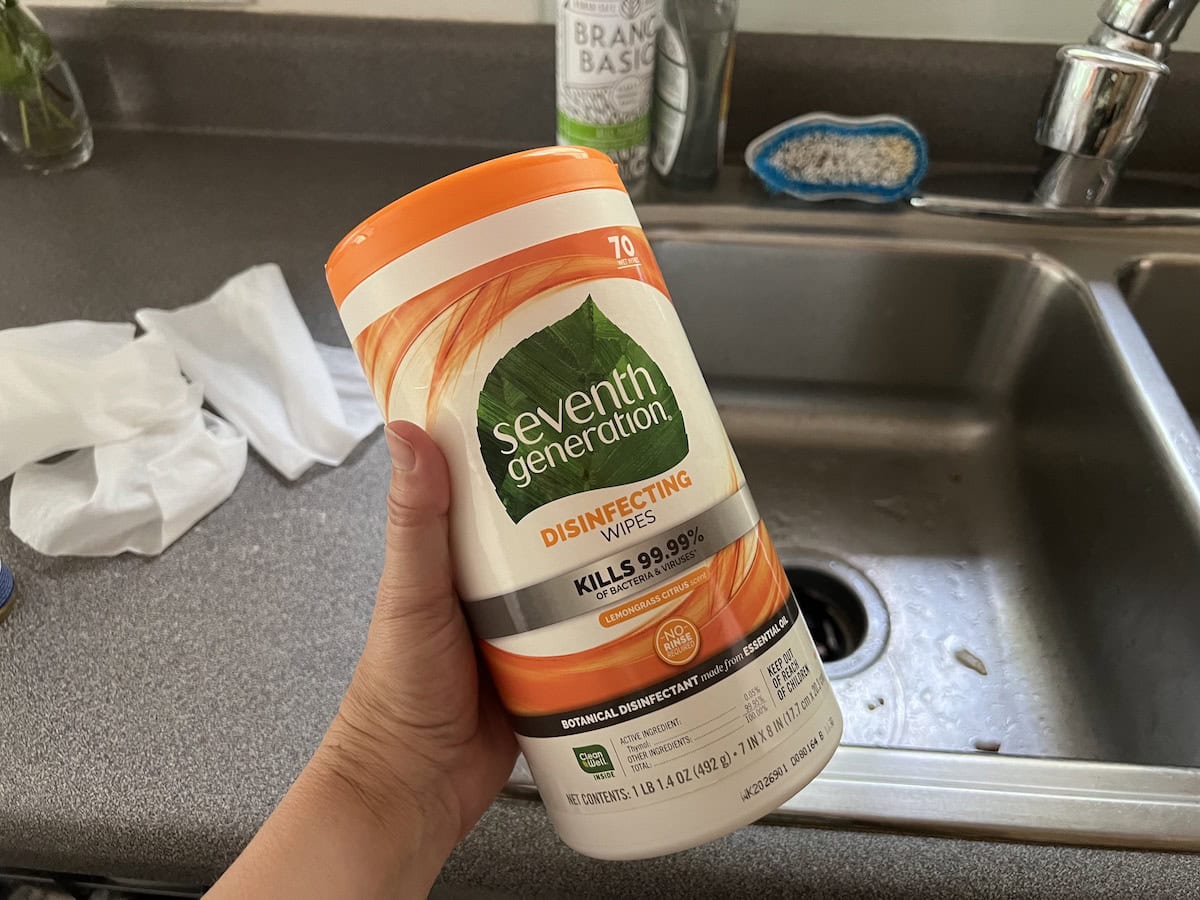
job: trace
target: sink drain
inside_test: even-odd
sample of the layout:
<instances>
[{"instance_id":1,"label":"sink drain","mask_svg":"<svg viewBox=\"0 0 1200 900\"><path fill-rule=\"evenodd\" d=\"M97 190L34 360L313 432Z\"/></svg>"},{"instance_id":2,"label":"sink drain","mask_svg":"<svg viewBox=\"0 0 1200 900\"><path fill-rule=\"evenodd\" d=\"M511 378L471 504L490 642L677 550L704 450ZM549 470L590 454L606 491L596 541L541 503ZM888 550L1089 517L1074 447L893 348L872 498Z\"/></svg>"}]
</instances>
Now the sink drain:
<instances>
[{"instance_id":1,"label":"sink drain","mask_svg":"<svg viewBox=\"0 0 1200 900\"><path fill-rule=\"evenodd\" d=\"M796 597L821 659L825 663L846 659L860 646L866 634L867 620L865 607L843 582L827 574L808 568L788 568L785 573Z\"/></svg>"},{"instance_id":2,"label":"sink drain","mask_svg":"<svg viewBox=\"0 0 1200 900\"><path fill-rule=\"evenodd\" d=\"M877 659L886 644L888 625L887 610L875 589L862 574L837 560L805 561L785 565L785 572L820 656L830 677L843 677L861 670Z\"/></svg>"}]
</instances>

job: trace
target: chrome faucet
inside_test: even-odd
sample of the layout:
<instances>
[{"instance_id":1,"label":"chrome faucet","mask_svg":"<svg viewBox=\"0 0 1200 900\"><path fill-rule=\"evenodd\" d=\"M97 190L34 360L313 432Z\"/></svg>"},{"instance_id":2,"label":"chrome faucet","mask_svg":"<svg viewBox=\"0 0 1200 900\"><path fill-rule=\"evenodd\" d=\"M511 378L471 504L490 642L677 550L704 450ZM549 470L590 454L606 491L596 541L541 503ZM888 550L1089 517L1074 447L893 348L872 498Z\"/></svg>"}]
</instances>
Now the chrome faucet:
<instances>
[{"instance_id":1,"label":"chrome faucet","mask_svg":"<svg viewBox=\"0 0 1200 900\"><path fill-rule=\"evenodd\" d=\"M1106 0L1098 15L1100 22L1086 44L1067 45L1058 50L1058 71L1044 102L1035 140L1046 149L1033 196L1038 203L1056 207L1100 206L1110 201L1123 165L1144 132L1157 91L1170 73L1165 61L1171 46L1200 0Z\"/></svg>"}]
</instances>

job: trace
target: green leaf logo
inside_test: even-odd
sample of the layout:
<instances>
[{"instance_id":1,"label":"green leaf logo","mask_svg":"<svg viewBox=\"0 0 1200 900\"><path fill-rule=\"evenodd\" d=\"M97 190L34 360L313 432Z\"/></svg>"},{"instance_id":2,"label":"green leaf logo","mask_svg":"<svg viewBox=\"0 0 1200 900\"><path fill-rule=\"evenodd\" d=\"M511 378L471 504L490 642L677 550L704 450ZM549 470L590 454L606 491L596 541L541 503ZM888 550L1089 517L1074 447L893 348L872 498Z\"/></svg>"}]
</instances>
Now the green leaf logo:
<instances>
[{"instance_id":1,"label":"green leaf logo","mask_svg":"<svg viewBox=\"0 0 1200 900\"><path fill-rule=\"evenodd\" d=\"M683 460L689 449L684 420L673 392L656 363L639 344L607 318L590 295L574 312L515 345L496 365L486 379L479 398L477 418L481 454L497 494L514 523L549 502L581 492L625 484L658 475Z\"/></svg>"}]
</instances>

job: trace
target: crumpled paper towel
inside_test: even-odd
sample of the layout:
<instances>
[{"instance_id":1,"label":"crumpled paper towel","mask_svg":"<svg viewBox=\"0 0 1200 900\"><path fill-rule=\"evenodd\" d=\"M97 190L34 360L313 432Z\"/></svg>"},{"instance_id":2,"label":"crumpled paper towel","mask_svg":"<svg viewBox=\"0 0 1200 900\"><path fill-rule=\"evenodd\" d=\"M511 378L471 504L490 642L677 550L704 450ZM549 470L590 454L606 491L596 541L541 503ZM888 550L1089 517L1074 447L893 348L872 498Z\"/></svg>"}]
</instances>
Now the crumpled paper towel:
<instances>
[{"instance_id":1,"label":"crumpled paper towel","mask_svg":"<svg viewBox=\"0 0 1200 900\"><path fill-rule=\"evenodd\" d=\"M176 416L194 404L171 347L159 338L142 338L135 341L133 324L68 321L0 331L0 472L0 479L6 478L23 465L69 450L134 436L151 425Z\"/></svg>"},{"instance_id":2,"label":"crumpled paper towel","mask_svg":"<svg viewBox=\"0 0 1200 900\"><path fill-rule=\"evenodd\" d=\"M207 401L249 439L250 445L287 479L296 479L315 463L338 466L359 442L383 422L352 349L317 345L311 338L277 264L255 266L231 278L206 300L174 310L138 309L135 318L150 335L160 336L175 349L184 372L193 380L203 384Z\"/></svg>"},{"instance_id":3,"label":"crumpled paper towel","mask_svg":"<svg viewBox=\"0 0 1200 900\"><path fill-rule=\"evenodd\" d=\"M153 335L135 339L132 324L69 321L0 331L0 478L15 471L10 497L10 526L15 536L46 555L108 556L127 551L149 555L161 552L232 493L244 471L247 441L225 422L202 411L203 387L187 383L171 346ZM75 450L65 459L40 464L38 460Z\"/></svg>"},{"instance_id":4,"label":"crumpled paper towel","mask_svg":"<svg viewBox=\"0 0 1200 900\"><path fill-rule=\"evenodd\" d=\"M286 478L295 479L317 462L336 466L383 421L353 350L314 343L277 266L263 264L233 277L208 299L174 310L140 309L136 317L148 334L135 339L133 324L72 321L0 332L0 480L15 472L10 499L10 526L18 538L44 554L103 556L126 552L158 554L231 495L243 474L249 443ZM200 409L205 399L224 415L220 418ZM66 451L77 451L64 459L44 461Z\"/></svg>"},{"instance_id":5,"label":"crumpled paper towel","mask_svg":"<svg viewBox=\"0 0 1200 900\"><path fill-rule=\"evenodd\" d=\"M48 555L111 556L125 551L146 555L159 554L232 494L243 474L247 456L247 440L228 423L201 409L201 388L194 384L189 390L190 408L175 418L164 421L131 438L85 448L58 462L26 465L14 475L9 514L14 534L34 549Z\"/></svg>"}]
</instances>

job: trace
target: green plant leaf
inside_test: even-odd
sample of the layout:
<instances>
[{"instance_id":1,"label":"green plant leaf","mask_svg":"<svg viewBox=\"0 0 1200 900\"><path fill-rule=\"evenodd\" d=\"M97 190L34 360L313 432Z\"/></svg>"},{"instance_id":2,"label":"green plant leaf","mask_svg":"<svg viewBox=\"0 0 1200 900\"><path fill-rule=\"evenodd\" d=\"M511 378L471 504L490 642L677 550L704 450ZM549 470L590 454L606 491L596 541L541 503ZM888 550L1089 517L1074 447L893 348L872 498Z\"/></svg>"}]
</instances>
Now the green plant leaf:
<instances>
[{"instance_id":1,"label":"green plant leaf","mask_svg":"<svg viewBox=\"0 0 1200 900\"><path fill-rule=\"evenodd\" d=\"M0 11L0 91L7 93L17 93L31 88L30 71L12 20L9 16L9 10Z\"/></svg>"},{"instance_id":2,"label":"green plant leaf","mask_svg":"<svg viewBox=\"0 0 1200 900\"><path fill-rule=\"evenodd\" d=\"M0 60L0 93L12 96L27 101L36 100L37 73L19 64L8 66L4 60Z\"/></svg>"},{"instance_id":3,"label":"green plant leaf","mask_svg":"<svg viewBox=\"0 0 1200 900\"><path fill-rule=\"evenodd\" d=\"M54 54L53 43L39 23L22 7L17 5L6 12L13 22L25 57L30 64L39 70L49 63Z\"/></svg>"},{"instance_id":4,"label":"green plant leaf","mask_svg":"<svg viewBox=\"0 0 1200 900\"><path fill-rule=\"evenodd\" d=\"M36 99L38 83L42 72L53 60L54 50L52 42L38 23L28 12L18 5L6 3L0 10L0 91L26 100Z\"/></svg>"},{"instance_id":5,"label":"green plant leaf","mask_svg":"<svg viewBox=\"0 0 1200 900\"><path fill-rule=\"evenodd\" d=\"M683 417L672 389L657 364L643 348L605 315L590 295L574 312L518 343L497 363L486 379L478 400L477 431L483 461L502 503L515 523L546 503L581 492L630 483L657 475L680 462L688 453L688 438Z\"/></svg>"}]
</instances>

